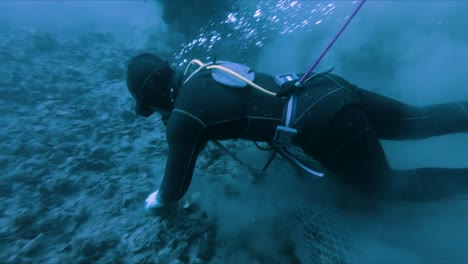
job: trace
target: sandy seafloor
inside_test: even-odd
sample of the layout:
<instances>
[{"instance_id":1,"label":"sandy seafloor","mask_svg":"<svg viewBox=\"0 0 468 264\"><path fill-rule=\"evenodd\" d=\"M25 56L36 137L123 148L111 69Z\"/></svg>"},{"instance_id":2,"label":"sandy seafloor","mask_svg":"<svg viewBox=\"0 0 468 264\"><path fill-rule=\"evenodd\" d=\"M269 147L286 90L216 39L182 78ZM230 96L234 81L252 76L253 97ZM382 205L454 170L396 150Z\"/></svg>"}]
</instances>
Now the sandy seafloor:
<instances>
[{"instance_id":1,"label":"sandy seafloor","mask_svg":"<svg viewBox=\"0 0 468 264\"><path fill-rule=\"evenodd\" d=\"M251 175L231 158L212 145L208 146L199 159L190 191L177 207L162 215L155 215L144 211L144 199L159 185L164 169L167 150L163 125L159 125L159 116L148 119L137 118L132 110L133 103L125 87L125 61L141 51L127 48L118 43L109 35L98 33L87 33L64 39L42 32L5 30L6 34L0 35L1 152L0 157L0 263L253 263L370 262L426 262L468 262L468 236L466 204L463 200L404 205L365 205L360 202L348 212L316 214L326 202L302 197L304 190L313 190L317 183L302 179L283 161L275 161L271 169L278 179L268 174L264 183L253 184ZM259 169L267 155L255 149L250 143L229 141L223 143L247 163ZM353 256L348 258L347 253L329 248L328 256L338 257L325 258L309 247L324 238L328 235L339 237ZM310 219L323 219L324 231L314 229ZM337 214L344 217L335 222ZM273 183L281 180L282 186Z\"/></svg>"}]
</instances>

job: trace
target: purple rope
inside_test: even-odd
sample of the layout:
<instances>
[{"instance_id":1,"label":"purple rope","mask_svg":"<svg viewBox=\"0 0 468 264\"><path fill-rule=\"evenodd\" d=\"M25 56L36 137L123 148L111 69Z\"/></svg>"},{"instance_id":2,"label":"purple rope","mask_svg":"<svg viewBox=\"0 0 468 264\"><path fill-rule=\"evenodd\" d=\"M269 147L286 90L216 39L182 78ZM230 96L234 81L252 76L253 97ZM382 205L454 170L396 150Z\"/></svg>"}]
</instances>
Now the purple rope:
<instances>
[{"instance_id":1,"label":"purple rope","mask_svg":"<svg viewBox=\"0 0 468 264\"><path fill-rule=\"evenodd\" d=\"M315 62L302 77L298 82L296 85L297 86L301 85L305 80L308 76L319 63L324 56L335 42L353 18L355 16L366 0L361 0L361 1L349 18L342 27L325 49L322 52L318 58Z\"/></svg>"}]
</instances>

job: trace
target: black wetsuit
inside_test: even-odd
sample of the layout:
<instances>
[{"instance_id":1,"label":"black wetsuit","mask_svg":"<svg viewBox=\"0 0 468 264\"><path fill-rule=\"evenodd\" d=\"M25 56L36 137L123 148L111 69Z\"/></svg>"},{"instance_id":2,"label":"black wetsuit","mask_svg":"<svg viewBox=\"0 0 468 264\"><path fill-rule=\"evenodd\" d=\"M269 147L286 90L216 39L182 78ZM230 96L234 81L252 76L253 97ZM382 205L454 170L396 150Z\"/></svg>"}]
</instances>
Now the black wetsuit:
<instances>
[{"instance_id":1,"label":"black wetsuit","mask_svg":"<svg viewBox=\"0 0 468 264\"><path fill-rule=\"evenodd\" d=\"M299 132L293 142L315 159L323 164L330 172L366 193L381 195L385 198L408 199L435 199L448 195L468 192L468 169L423 169L407 171L395 171L390 168L378 139L389 139L394 140L423 138L451 133L468 132L468 103L442 104L424 107L413 107L389 98L372 93L359 88L337 75L327 74L305 83L298 95L297 110L293 125ZM179 200L186 192L190 184L198 154L209 140L233 139L238 138L262 142L269 142L273 139L276 127L282 123L284 100L266 95L251 87L243 88L226 87L216 82L211 76L209 70L198 74L179 89L174 104L174 108L167 122L167 138L169 145L169 151L165 175L160 188L160 196L164 203ZM273 92L277 92L279 88L272 76L256 72L255 83Z\"/></svg>"}]
</instances>

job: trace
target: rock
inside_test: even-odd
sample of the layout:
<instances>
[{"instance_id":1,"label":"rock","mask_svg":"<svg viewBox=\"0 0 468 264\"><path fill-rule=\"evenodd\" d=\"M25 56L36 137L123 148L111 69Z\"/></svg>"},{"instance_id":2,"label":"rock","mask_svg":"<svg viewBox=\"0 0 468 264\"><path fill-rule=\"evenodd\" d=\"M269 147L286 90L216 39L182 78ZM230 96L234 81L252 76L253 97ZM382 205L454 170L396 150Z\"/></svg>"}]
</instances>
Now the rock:
<instances>
[{"instance_id":1,"label":"rock","mask_svg":"<svg viewBox=\"0 0 468 264\"><path fill-rule=\"evenodd\" d=\"M8 257L7 261L6 259L6 264L15 264L22 263L22 260L18 253L14 254Z\"/></svg>"},{"instance_id":2,"label":"rock","mask_svg":"<svg viewBox=\"0 0 468 264\"><path fill-rule=\"evenodd\" d=\"M122 65L117 64L113 63L112 64L107 66L105 72L104 76L107 80L111 81L116 80L121 80L125 78L126 71L125 70L122 66Z\"/></svg>"},{"instance_id":3,"label":"rock","mask_svg":"<svg viewBox=\"0 0 468 264\"><path fill-rule=\"evenodd\" d=\"M34 253L41 245L44 241L44 233L41 233L22 247L19 253L23 255L29 256L30 255Z\"/></svg>"}]
</instances>

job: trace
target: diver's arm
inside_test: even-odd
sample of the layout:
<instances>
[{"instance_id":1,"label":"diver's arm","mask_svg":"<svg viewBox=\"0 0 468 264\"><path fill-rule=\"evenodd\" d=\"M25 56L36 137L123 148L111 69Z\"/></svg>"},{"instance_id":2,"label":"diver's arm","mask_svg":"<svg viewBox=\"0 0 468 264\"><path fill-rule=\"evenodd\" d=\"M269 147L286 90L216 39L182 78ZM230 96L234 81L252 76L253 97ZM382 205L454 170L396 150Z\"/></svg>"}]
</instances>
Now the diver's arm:
<instances>
[{"instance_id":1,"label":"diver's arm","mask_svg":"<svg viewBox=\"0 0 468 264\"><path fill-rule=\"evenodd\" d=\"M171 114L167 124L167 138L169 145L169 152L164 176L159 190L157 199L163 205L175 202L182 198L189 188L193 173L197 157L200 151L206 143L202 136L204 129L204 125L190 116L179 112L176 112Z\"/></svg>"}]
</instances>

